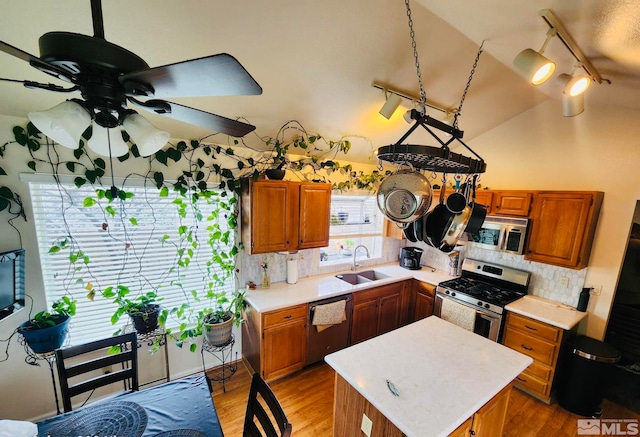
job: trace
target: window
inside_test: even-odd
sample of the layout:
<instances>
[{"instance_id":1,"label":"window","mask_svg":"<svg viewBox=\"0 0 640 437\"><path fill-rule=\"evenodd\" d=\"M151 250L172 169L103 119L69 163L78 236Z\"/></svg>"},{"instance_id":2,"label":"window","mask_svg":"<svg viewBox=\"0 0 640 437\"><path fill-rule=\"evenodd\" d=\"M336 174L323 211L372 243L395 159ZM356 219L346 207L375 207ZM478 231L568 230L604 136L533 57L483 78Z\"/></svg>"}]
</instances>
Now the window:
<instances>
[{"instance_id":1,"label":"window","mask_svg":"<svg viewBox=\"0 0 640 437\"><path fill-rule=\"evenodd\" d=\"M176 271L177 249L172 243L179 240L178 229L180 225L192 226L196 223L191 210L183 217L178 212L178 206L173 203L175 194L170 189L168 197L161 197L155 187L126 187L126 191L133 193L133 197L126 200L126 209L119 208L119 202L113 202L115 217L105 211L105 205L88 207L82 205L87 197L96 198L95 188L88 186L77 188L71 183L58 185L54 183L29 182L45 290L49 309L52 302L61 296L69 293L78 300L76 316L72 318L69 338L73 345L109 336L119 328L130 322L126 315L114 326L110 319L116 308L114 303L97 294L92 302L87 297L87 282L99 290L120 284L128 286L133 296L140 292L155 291L164 299L159 303L168 310L187 301L196 311L208 306L208 301L195 302L190 290L202 291L206 285L205 273L210 255L206 229L211 223L206 220L216 204L200 201L198 206L205 219L198 223L197 237L201 243L195 251L187 270ZM70 228L78 247L91 261L78 272L70 265L68 253L50 254L49 250L59 239L69 235ZM235 289L234 277L227 279L222 289L230 293ZM224 232L228 228L225 217L221 214L218 223ZM227 244L230 250L234 243L233 239Z\"/></svg>"},{"instance_id":2,"label":"window","mask_svg":"<svg viewBox=\"0 0 640 437\"><path fill-rule=\"evenodd\" d=\"M382 242L383 216L378 207L375 195L355 195L333 194L331 200L330 233L330 243L328 247L321 249L320 256L320 265L347 263L353 261L353 250L359 245L365 245L369 251L371 258L378 258L382 256Z\"/></svg>"}]
</instances>

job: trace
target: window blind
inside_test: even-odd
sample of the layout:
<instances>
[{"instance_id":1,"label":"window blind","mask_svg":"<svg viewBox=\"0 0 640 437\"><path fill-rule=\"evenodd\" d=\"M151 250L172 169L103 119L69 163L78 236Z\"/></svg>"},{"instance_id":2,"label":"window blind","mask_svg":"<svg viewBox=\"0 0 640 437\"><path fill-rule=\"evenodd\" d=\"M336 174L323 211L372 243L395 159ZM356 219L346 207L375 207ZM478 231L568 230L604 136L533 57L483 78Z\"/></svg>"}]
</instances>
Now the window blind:
<instances>
[{"instance_id":1,"label":"window blind","mask_svg":"<svg viewBox=\"0 0 640 437\"><path fill-rule=\"evenodd\" d=\"M381 213L377 205L375 196L332 195L331 202L330 233L330 237L369 236L380 236L382 232L383 218Z\"/></svg>"},{"instance_id":2,"label":"window blind","mask_svg":"<svg viewBox=\"0 0 640 437\"><path fill-rule=\"evenodd\" d=\"M212 304L206 298L197 303L191 294L193 289L203 296L208 282L207 263L211 257L206 227L215 224L207 220L216 205L203 200L198 202L198 212L206 218L199 223L194 217L196 212L188 209L180 215L175 200L177 195L170 190L168 197L161 197L155 187L134 186L126 187L125 191L133 193L133 197L126 200L126 208L122 208L119 200L110 204L105 200L94 206L85 206L85 198L97 199L94 187L86 186L78 188L71 184L29 182L43 278L48 307L61 296L69 293L78 300L77 311L70 324L70 343L77 344L107 337L130 321L125 314L116 325L111 325L111 318L117 306L97 293L93 302L86 297L88 282L97 290L120 284L129 287L131 293L126 297L133 298L139 294L154 291L164 299L159 303L168 310L187 302L196 312ZM194 253L188 268L175 268L178 255L176 244L180 239L178 230L181 225L198 227L194 235L199 243L198 248L189 247ZM70 264L68 249L55 254L49 253L51 247L70 234L74 237L75 250L79 250L90 259L88 266L81 263ZM236 287L233 276L228 278L220 289L230 293ZM225 214L214 220L223 232L228 230ZM225 249L230 250L234 244L233 233ZM214 273L222 274L221 269L213 264ZM105 209L109 204L113 207L112 215Z\"/></svg>"}]
</instances>

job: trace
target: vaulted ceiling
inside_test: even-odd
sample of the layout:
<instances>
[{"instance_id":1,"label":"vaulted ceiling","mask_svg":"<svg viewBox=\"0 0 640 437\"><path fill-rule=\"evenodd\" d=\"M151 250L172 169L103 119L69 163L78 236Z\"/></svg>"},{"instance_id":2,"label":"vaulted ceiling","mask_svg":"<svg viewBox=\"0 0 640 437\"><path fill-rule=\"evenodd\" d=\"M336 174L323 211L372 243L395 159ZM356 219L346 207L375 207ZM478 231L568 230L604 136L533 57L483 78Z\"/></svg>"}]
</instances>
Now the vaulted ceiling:
<instances>
[{"instance_id":1,"label":"vaulted ceiling","mask_svg":"<svg viewBox=\"0 0 640 437\"><path fill-rule=\"evenodd\" d=\"M279 0L260 1L244 0L108 0L103 3L105 38L138 54L152 67L224 52L236 57L264 89L261 96L179 98L172 101L231 118L242 117L256 126L256 135L272 137L286 120L297 119L307 130L333 139L353 134L351 160L367 162L377 147L396 142L409 127L399 110L390 121L377 114L384 101L383 92L370 86L373 81L414 96L420 95L405 5L402 0L325 0L321 1ZM559 85L554 80L533 88L512 67L512 59L524 48L540 49L548 27L539 15L541 9L552 9L602 76L612 82L590 87L585 104L617 105L634 109L640 109L640 10L637 1L627 0L450 0L411 0L411 5L419 63L427 101L445 109L458 107L481 41L485 44L458 121L467 141L548 99L557 100L557 117L562 117ZM38 37L49 31L67 31L93 35L89 0L0 0L0 40L39 56ZM41 90L29 90L17 83L0 82L0 114L25 118L28 111L48 109L70 96ZM0 78L50 82L56 81L16 58L0 52ZM201 138L213 132L144 112L145 116L177 138ZM571 72L574 61L557 37L552 39L544 54L557 62L556 74ZM209 141L227 143L225 135L214 135ZM416 132L416 140L429 138L425 132ZM246 141L259 145L251 133ZM429 115L442 117L436 110Z\"/></svg>"}]
</instances>

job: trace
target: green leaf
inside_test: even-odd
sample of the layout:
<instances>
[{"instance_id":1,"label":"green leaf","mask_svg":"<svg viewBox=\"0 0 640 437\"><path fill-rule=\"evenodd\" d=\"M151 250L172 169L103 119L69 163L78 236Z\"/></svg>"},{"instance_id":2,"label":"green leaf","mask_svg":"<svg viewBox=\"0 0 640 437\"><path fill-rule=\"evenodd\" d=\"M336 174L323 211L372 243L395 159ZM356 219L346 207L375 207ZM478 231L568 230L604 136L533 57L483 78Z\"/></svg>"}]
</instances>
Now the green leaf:
<instances>
[{"instance_id":1,"label":"green leaf","mask_svg":"<svg viewBox=\"0 0 640 437\"><path fill-rule=\"evenodd\" d=\"M202 180L205 176L204 172L200 171L199 170L196 174L196 178L195 176L196 181L198 181Z\"/></svg>"},{"instance_id":2,"label":"green leaf","mask_svg":"<svg viewBox=\"0 0 640 437\"><path fill-rule=\"evenodd\" d=\"M28 167L34 171L36 171L36 162L32 160L27 163Z\"/></svg>"},{"instance_id":3,"label":"green leaf","mask_svg":"<svg viewBox=\"0 0 640 437\"><path fill-rule=\"evenodd\" d=\"M86 170L85 175L86 179L91 183L94 184L96 181L96 172L92 170Z\"/></svg>"},{"instance_id":4,"label":"green leaf","mask_svg":"<svg viewBox=\"0 0 640 437\"><path fill-rule=\"evenodd\" d=\"M130 149L132 154L135 158L137 158L141 156L139 152L139 150L136 144L133 144Z\"/></svg>"},{"instance_id":5,"label":"green leaf","mask_svg":"<svg viewBox=\"0 0 640 437\"><path fill-rule=\"evenodd\" d=\"M138 222L136 218L135 217L131 217L129 220L132 225L137 226L138 224Z\"/></svg>"},{"instance_id":6,"label":"green leaf","mask_svg":"<svg viewBox=\"0 0 640 437\"><path fill-rule=\"evenodd\" d=\"M167 163L167 158L168 158L167 154L168 153L163 150L159 150L159 151L155 153L155 157L157 160L159 162L165 165L166 167Z\"/></svg>"},{"instance_id":7,"label":"green leaf","mask_svg":"<svg viewBox=\"0 0 640 437\"><path fill-rule=\"evenodd\" d=\"M120 161L118 162L123 162L127 160L129 158L130 154L131 153L128 153L122 156L119 156L117 159Z\"/></svg>"},{"instance_id":8,"label":"green leaf","mask_svg":"<svg viewBox=\"0 0 640 437\"><path fill-rule=\"evenodd\" d=\"M0 197L11 200L12 198L13 200L13 194L12 190L5 186L1 187L0 188Z\"/></svg>"},{"instance_id":9,"label":"green leaf","mask_svg":"<svg viewBox=\"0 0 640 437\"><path fill-rule=\"evenodd\" d=\"M34 151L34 152L39 150L41 146L39 142L36 139L30 138L27 143L27 146L30 151Z\"/></svg>"},{"instance_id":10,"label":"green leaf","mask_svg":"<svg viewBox=\"0 0 640 437\"><path fill-rule=\"evenodd\" d=\"M0 175L5 176L3 175L7 175L6 171L1 167L0 168Z\"/></svg>"},{"instance_id":11,"label":"green leaf","mask_svg":"<svg viewBox=\"0 0 640 437\"><path fill-rule=\"evenodd\" d=\"M70 161L66 163L66 167L69 171L73 173L75 170L75 163Z\"/></svg>"},{"instance_id":12,"label":"green leaf","mask_svg":"<svg viewBox=\"0 0 640 437\"><path fill-rule=\"evenodd\" d=\"M86 179L80 177L76 177L74 180L74 183L77 188L79 188L85 184L87 182Z\"/></svg>"},{"instance_id":13,"label":"green leaf","mask_svg":"<svg viewBox=\"0 0 640 437\"><path fill-rule=\"evenodd\" d=\"M95 205L96 205L97 201L93 198L92 197L88 197L84 199L83 204L84 207L91 207Z\"/></svg>"},{"instance_id":14,"label":"green leaf","mask_svg":"<svg viewBox=\"0 0 640 437\"><path fill-rule=\"evenodd\" d=\"M105 208L105 212L111 216L111 217L115 217L116 212L115 208L111 205L109 205Z\"/></svg>"},{"instance_id":15,"label":"green leaf","mask_svg":"<svg viewBox=\"0 0 640 437\"><path fill-rule=\"evenodd\" d=\"M165 198L166 196L167 198L169 193L168 188L163 186L160 191L159 196Z\"/></svg>"},{"instance_id":16,"label":"green leaf","mask_svg":"<svg viewBox=\"0 0 640 437\"><path fill-rule=\"evenodd\" d=\"M174 162L178 162L182 157L182 154L178 150L174 148L171 148L167 150L167 154L169 158L171 158Z\"/></svg>"},{"instance_id":17,"label":"green leaf","mask_svg":"<svg viewBox=\"0 0 640 437\"><path fill-rule=\"evenodd\" d=\"M105 161L101 158L96 158L94 161L95 165L100 168L103 169L107 168L106 167L106 165Z\"/></svg>"},{"instance_id":18,"label":"green leaf","mask_svg":"<svg viewBox=\"0 0 640 437\"><path fill-rule=\"evenodd\" d=\"M163 186L164 180L164 175L160 172L155 172L153 175L153 177L156 183L156 187L159 189Z\"/></svg>"},{"instance_id":19,"label":"green leaf","mask_svg":"<svg viewBox=\"0 0 640 437\"><path fill-rule=\"evenodd\" d=\"M80 159L82 156L84 152L82 148L78 148L73 151L74 156L76 159Z\"/></svg>"},{"instance_id":20,"label":"green leaf","mask_svg":"<svg viewBox=\"0 0 640 437\"><path fill-rule=\"evenodd\" d=\"M192 343L190 346L190 352L196 352L197 348L197 344L196 343Z\"/></svg>"},{"instance_id":21,"label":"green leaf","mask_svg":"<svg viewBox=\"0 0 640 437\"><path fill-rule=\"evenodd\" d=\"M19 126L14 126L13 131L14 137L17 143L23 146L26 146L28 138L26 133L25 132L24 128L23 128Z\"/></svg>"}]
</instances>

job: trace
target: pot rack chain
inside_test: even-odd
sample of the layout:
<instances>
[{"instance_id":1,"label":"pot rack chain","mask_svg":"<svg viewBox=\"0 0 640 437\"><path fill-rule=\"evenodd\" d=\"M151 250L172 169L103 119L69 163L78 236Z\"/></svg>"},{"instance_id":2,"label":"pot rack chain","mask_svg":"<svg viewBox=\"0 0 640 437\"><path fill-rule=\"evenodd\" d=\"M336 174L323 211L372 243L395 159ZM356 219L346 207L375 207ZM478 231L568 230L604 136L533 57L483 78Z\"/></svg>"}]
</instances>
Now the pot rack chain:
<instances>
[{"instance_id":1,"label":"pot rack chain","mask_svg":"<svg viewBox=\"0 0 640 437\"><path fill-rule=\"evenodd\" d=\"M485 41L483 40L479 48L471 70L470 75L467 82L459 105L454 112L454 116L453 127L456 128L458 127L458 116L459 116L468 91L473 77L479 61L481 55L483 51L483 46Z\"/></svg>"},{"instance_id":2,"label":"pot rack chain","mask_svg":"<svg viewBox=\"0 0 640 437\"><path fill-rule=\"evenodd\" d=\"M414 57L416 70L418 81L420 93L420 98L419 105L421 114L425 116L426 108L426 93L424 89L420 68L415 37L415 32L413 28L413 22L411 12L410 4L410 0L405 0L405 3L407 11L408 22Z\"/></svg>"}]
</instances>

